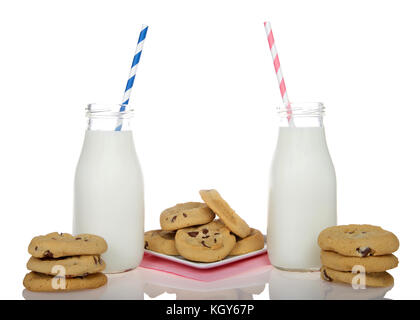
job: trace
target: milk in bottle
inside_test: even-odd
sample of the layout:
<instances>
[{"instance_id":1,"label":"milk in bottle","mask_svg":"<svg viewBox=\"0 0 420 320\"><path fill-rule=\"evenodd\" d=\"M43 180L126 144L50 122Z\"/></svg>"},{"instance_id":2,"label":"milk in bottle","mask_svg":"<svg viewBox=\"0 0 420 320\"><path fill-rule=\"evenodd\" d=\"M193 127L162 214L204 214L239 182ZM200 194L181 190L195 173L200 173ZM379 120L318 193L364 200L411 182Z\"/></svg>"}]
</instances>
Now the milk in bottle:
<instances>
[{"instance_id":1,"label":"milk in bottle","mask_svg":"<svg viewBox=\"0 0 420 320\"><path fill-rule=\"evenodd\" d=\"M90 104L87 109L87 114L89 122L76 171L74 189L73 234L88 233L95 234L103 237L108 242L108 250L102 255L106 265L105 272L110 273L126 271L137 267L141 261L143 254L144 214L143 181L142 174L135 150L132 133L129 129L129 119L132 113L130 109L119 113L120 105L102 105ZM122 124L122 131L114 131L118 121Z\"/></svg>"},{"instance_id":2,"label":"milk in bottle","mask_svg":"<svg viewBox=\"0 0 420 320\"><path fill-rule=\"evenodd\" d=\"M272 164L270 182L267 239L268 253L271 264L281 269L290 270L316 270L320 268L320 250L317 244L318 234L325 228L336 224L336 182L335 171L328 151L323 123L324 108L322 104L316 103L298 104L291 104L292 111L293 127L287 122L287 111L280 112L281 122L278 133L278 140Z\"/></svg>"}]
</instances>

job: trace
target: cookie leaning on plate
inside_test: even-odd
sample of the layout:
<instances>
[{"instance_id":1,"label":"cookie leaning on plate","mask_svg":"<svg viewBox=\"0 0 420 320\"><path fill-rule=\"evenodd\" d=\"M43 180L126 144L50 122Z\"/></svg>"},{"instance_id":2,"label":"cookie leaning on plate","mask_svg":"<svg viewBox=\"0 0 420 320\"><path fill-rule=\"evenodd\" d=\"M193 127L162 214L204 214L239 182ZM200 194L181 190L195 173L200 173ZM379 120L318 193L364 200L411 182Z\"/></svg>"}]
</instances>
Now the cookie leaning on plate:
<instances>
[{"instance_id":1,"label":"cookie leaning on plate","mask_svg":"<svg viewBox=\"0 0 420 320\"><path fill-rule=\"evenodd\" d=\"M321 276L325 281L334 282L338 282L352 284L353 278L357 276L361 277L361 274L355 274L351 272L345 272L333 270L324 266L321 269ZM373 272L371 273L365 273L365 285L372 287L388 287L394 285L394 279L389 273L385 272Z\"/></svg>"},{"instance_id":2,"label":"cookie leaning on plate","mask_svg":"<svg viewBox=\"0 0 420 320\"><path fill-rule=\"evenodd\" d=\"M46 292L69 291L87 289L94 289L102 286L107 283L107 278L104 274L100 273L91 274L87 276L83 277L71 278L65 279L61 279L58 281L65 281L65 287L62 289L53 288L53 282L54 276L52 276L34 272L29 272L25 277L23 283L26 289L37 292Z\"/></svg>"},{"instance_id":3,"label":"cookie leaning on plate","mask_svg":"<svg viewBox=\"0 0 420 320\"><path fill-rule=\"evenodd\" d=\"M236 242L235 236L231 234L229 229L224 224L217 220L205 225L187 228L178 230L175 237L175 241L176 247L180 255L189 260L201 262L212 262L221 260L227 256L232 250Z\"/></svg>"},{"instance_id":4,"label":"cookie leaning on plate","mask_svg":"<svg viewBox=\"0 0 420 320\"><path fill-rule=\"evenodd\" d=\"M216 190L212 189L213 190L200 190L200 195L203 200L216 214L220 219L233 233L242 238L247 237L250 233L251 230L247 223L237 214L221 196Z\"/></svg>"},{"instance_id":5,"label":"cookie leaning on plate","mask_svg":"<svg viewBox=\"0 0 420 320\"><path fill-rule=\"evenodd\" d=\"M98 255L104 253L107 249L107 245L104 239L96 235L82 234L76 236L66 233L59 233L55 232L46 235L33 238L28 247L28 251L33 257L42 258L56 258L68 256L83 255Z\"/></svg>"},{"instance_id":6,"label":"cookie leaning on plate","mask_svg":"<svg viewBox=\"0 0 420 320\"><path fill-rule=\"evenodd\" d=\"M318 238L318 243L321 248L326 251L333 251L345 256L365 257L370 256L378 256L390 254L398 250L399 244L398 238L393 233L376 226L368 225L346 225L342 226L336 226L327 228L321 232Z\"/></svg>"},{"instance_id":7,"label":"cookie leaning on plate","mask_svg":"<svg viewBox=\"0 0 420 320\"><path fill-rule=\"evenodd\" d=\"M33 271L44 274L49 275L56 275L56 272L52 271L55 266L63 266L65 269L65 273L66 277L75 277L84 276L95 273L100 272L104 270L106 266L105 261L99 256L74 256L72 257L67 257L55 259L47 258L39 258L31 257L27 264L27 269Z\"/></svg>"},{"instance_id":8,"label":"cookie leaning on plate","mask_svg":"<svg viewBox=\"0 0 420 320\"><path fill-rule=\"evenodd\" d=\"M205 224L211 222L215 217L214 213L205 203L195 202L189 202L176 205L163 211L160 216L160 222L162 230L170 231L192 226L197 225Z\"/></svg>"},{"instance_id":9,"label":"cookie leaning on plate","mask_svg":"<svg viewBox=\"0 0 420 320\"><path fill-rule=\"evenodd\" d=\"M144 233L144 242L145 240L144 248L153 251L169 255L179 255L175 245L175 237L176 231L152 230Z\"/></svg>"},{"instance_id":10,"label":"cookie leaning on plate","mask_svg":"<svg viewBox=\"0 0 420 320\"><path fill-rule=\"evenodd\" d=\"M240 255L248 253L262 249L264 246L264 237L260 231L256 229L251 228L251 232L250 233L247 237L243 238L241 238L237 237L237 241L233 250L228 254L233 256L236 255Z\"/></svg>"},{"instance_id":11,"label":"cookie leaning on plate","mask_svg":"<svg viewBox=\"0 0 420 320\"><path fill-rule=\"evenodd\" d=\"M357 257L351 257L343 256L334 252L330 251L325 251L321 250L321 259L322 265L334 270L341 271L352 271L353 266L363 266L366 272L382 272L387 270L392 269L398 266L398 261L397 257L392 254L388 255L379 256Z\"/></svg>"}]
</instances>

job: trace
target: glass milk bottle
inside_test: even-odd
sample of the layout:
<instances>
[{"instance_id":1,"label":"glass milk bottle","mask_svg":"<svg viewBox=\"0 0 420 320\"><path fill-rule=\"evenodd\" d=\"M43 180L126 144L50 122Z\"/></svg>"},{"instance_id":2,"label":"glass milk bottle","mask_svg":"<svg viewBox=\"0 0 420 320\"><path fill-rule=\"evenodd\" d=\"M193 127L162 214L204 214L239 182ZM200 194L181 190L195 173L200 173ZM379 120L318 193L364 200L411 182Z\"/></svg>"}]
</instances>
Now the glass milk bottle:
<instances>
[{"instance_id":1,"label":"glass milk bottle","mask_svg":"<svg viewBox=\"0 0 420 320\"><path fill-rule=\"evenodd\" d=\"M87 108L88 127L85 133L84 142L75 175L73 230L73 234L89 233L101 236L108 242L108 250L103 255L106 265L105 272L110 273L121 272L136 268L142 260L144 249L144 208L143 179L141 170L134 146L133 136L129 126L129 121L132 116L133 110L128 108L120 113L120 105L106 105L90 104ZM115 130L118 125L122 125L119 131Z\"/></svg>"},{"instance_id":2,"label":"glass milk bottle","mask_svg":"<svg viewBox=\"0 0 420 320\"><path fill-rule=\"evenodd\" d=\"M304 103L302 104L291 104L291 115L285 110L280 110L280 122L277 145L272 163L270 181L267 238L267 246L269 258L272 265L280 269L302 271L318 270L321 266L320 259L320 249L317 244L318 234L325 228L336 224L336 179L334 167L328 150L323 123L324 107L322 103Z\"/></svg>"}]
</instances>

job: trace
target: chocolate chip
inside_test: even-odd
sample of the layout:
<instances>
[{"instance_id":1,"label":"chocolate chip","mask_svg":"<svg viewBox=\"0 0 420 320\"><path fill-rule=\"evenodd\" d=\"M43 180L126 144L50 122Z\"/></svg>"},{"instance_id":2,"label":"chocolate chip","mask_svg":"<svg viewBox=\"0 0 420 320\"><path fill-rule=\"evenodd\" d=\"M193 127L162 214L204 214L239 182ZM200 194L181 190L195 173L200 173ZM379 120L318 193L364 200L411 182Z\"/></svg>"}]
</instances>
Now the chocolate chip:
<instances>
[{"instance_id":1,"label":"chocolate chip","mask_svg":"<svg viewBox=\"0 0 420 320\"><path fill-rule=\"evenodd\" d=\"M102 265L103 260L102 260L100 256L98 259L100 265Z\"/></svg>"},{"instance_id":2,"label":"chocolate chip","mask_svg":"<svg viewBox=\"0 0 420 320\"><path fill-rule=\"evenodd\" d=\"M203 229L202 230L203 234L207 234L209 231L209 230L205 228Z\"/></svg>"},{"instance_id":3,"label":"chocolate chip","mask_svg":"<svg viewBox=\"0 0 420 320\"><path fill-rule=\"evenodd\" d=\"M214 243L218 242L217 241L216 237L215 239L214 237Z\"/></svg>"},{"instance_id":4,"label":"chocolate chip","mask_svg":"<svg viewBox=\"0 0 420 320\"><path fill-rule=\"evenodd\" d=\"M145 241L144 249L148 249L148 243L149 242Z\"/></svg>"},{"instance_id":5,"label":"chocolate chip","mask_svg":"<svg viewBox=\"0 0 420 320\"><path fill-rule=\"evenodd\" d=\"M201 244L206 247L209 248L211 248L205 244L204 239L202 242L201 240Z\"/></svg>"},{"instance_id":6,"label":"chocolate chip","mask_svg":"<svg viewBox=\"0 0 420 320\"><path fill-rule=\"evenodd\" d=\"M175 221L177 217L176 215L172 217L174 218L171 219L171 222L175 222Z\"/></svg>"},{"instance_id":7,"label":"chocolate chip","mask_svg":"<svg viewBox=\"0 0 420 320\"><path fill-rule=\"evenodd\" d=\"M79 237L76 237L75 240L81 240L83 238Z\"/></svg>"},{"instance_id":8,"label":"chocolate chip","mask_svg":"<svg viewBox=\"0 0 420 320\"><path fill-rule=\"evenodd\" d=\"M96 266L98 262L96 257L94 256L93 258L94 260Z\"/></svg>"},{"instance_id":9,"label":"chocolate chip","mask_svg":"<svg viewBox=\"0 0 420 320\"><path fill-rule=\"evenodd\" d=\"M198 232L188 232L188 235L191 237L195 237L200 233Z\"/></svg>"},{"instance_id":10,"label":"chocolate chip","mask_svg":"<svg viewBox=\"0 0 420 320\"><path fill-rule=\"evenodd\" d=\"M52 253L48 250L44 252L43 255L44 257L49 258L53 258L53 253Z\"/></svg>"},{"instance_id":11,"label":"chocolate chip","mask_svg":"<svg viewBox=\"0 0 420 320\"><path fill-rule=\"evenodd\" d=\"M221 233L217 232L215 233L213 234L215 235L219 235Z\"/></svg>"},{"instance_id":12,"label":"chocolate chip","mask_svg":"<svg viewBox=\"0 0 420 320\"><path fill-rule=\"evenodd\" d=\"M88 239L84 239L85 242L88 242Z\"/></svg>"},{"instance_id":13,"label":"chocolate chip","mask_svg":"<svg viewBox=\"0 0 420 320\"><path fill-rule=\"evenodd\" d=\"M372 248L367 247L363 247L361 248L357 248L356 251L363 257L365 257L373 254L372 250L370 249Z\"/></svg>"},{"instance_id":14,"label":"chocolate chip","mask_svg":"<svg viewBox=\"0 0 420 320\"><path fill-rule=\"evenodd\" d=\"M183 213L183 216L186 217L187 217L187 214Z\"/></svg>"},{"instance_id":15,"label":"chocolate chip","mask_svg":"<svg viewBox=\"0 0 420 320\"><path fill-rule=\"evenodd\" d=\"M36 246L35 249L36 252L38 250L38 246Z\"/></svg>"},{"instance_id":16,"label":"chocolate chip","mask_svg":"<svg viewBox=\"0 0 420 320\"><path fill-rule=\"evenodd\" d=\"M77 276L67 275L64 277L69 278L82 279L90 274L88 273L84 273L84 274Z\"/></svg>"},{"instance_id":17,"label":"chocolate chip","mask_svg":"<svg viewBox=\"0 0 420 320\"><path fill-rule=\"evenodd\" d=\"M353 231L349 232L346 233L350 234L353 234L355 232Z\"/></svg>"},{"instance_id":18,"label":"chocolate chip","mask_svg":"<svg viewBox=\"0 0 420 320\"><path fill-rule=\"evenodd\" d=\"M333 279L329 276L327 274L325 268L323 271L324 279L331 282Z\"/></svg>"},{"instance_id":19,"label":"chocolate chip","mask_svg":"<svg viewBox=\"0 0 420 320\"><path fill-rule=\"evenodd\" d=\"M207 236L203 236L202 239L205 239L210 237L208 234Z\"/></svg>"}]
</instances>

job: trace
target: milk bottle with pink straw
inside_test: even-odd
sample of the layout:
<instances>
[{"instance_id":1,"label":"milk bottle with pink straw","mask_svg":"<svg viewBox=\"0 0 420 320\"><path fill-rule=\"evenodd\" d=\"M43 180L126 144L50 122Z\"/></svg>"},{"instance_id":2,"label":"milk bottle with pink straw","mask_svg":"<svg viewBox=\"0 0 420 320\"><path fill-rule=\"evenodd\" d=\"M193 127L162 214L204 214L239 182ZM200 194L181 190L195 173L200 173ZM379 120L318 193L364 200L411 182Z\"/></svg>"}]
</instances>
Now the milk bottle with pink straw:
<instances>
[{"instance_id":1,"label":"milk bottle with pink straw","mask_svg":"<svg viewBox=\"0 0 420 320\"><path fill-rule=\"evenodd\" d=\"M126 271L137 267L143 258L144 213L143 178L134 145L133 137L129 123L133 113L132 108L128 105L130 96L148 27L142 26L135 54L131 68L122 103L118 105L92 104L87 106L88 127L85 133L85 139L75 174L73 229L73 234L89 233L101 236L108 242L108 250L103 256L106 263L105 272L110 273Z\"/></svg>"},{"instance_id":2,"label":"milk bottle with pink straw","mask_svg":"<svg viewBox=\"0 0 420 320\"><path fill-rule=\"evenodd\" d=\"M272 162L269 192L267 240L268 253L271 264L279 269L301 271L318 270L321 265L319 256L320 252L317 242L318 234L325 228L336 224L336 179L334 167L330 157L326 141L323 120L325 109L322 103L293 103L289 102L270 23L266 22L265 27L277 77L284 105L279 111L280 121L277 144Z\"/></svg>"}]
</instances>

